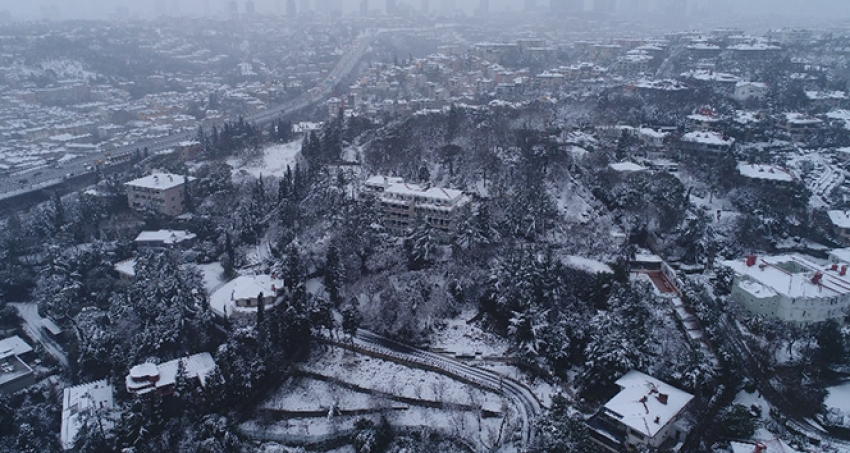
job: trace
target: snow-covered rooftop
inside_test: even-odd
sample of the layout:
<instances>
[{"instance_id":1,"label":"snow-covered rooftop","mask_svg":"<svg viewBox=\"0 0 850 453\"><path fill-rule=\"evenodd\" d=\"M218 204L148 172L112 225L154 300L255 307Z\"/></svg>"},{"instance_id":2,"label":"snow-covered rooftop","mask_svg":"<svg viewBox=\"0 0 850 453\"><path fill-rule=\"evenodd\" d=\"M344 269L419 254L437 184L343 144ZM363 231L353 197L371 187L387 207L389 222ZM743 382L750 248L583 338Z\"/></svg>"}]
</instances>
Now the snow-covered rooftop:
<instances>
[{"instance_id":1,"label":"snow-covered rooftop","mask_svg":"<svg viewBox=\"0 0 850 453\"><path fill-rule=\"evenodd\" d=\"M840 275L840 269L833 270L831 267L820 265L801 255L793 254L759 258L755 264L748 266L746 259L722 261L724 265L728 266L737 274L745 278L740 281L749 280L745 287L738 285L752 294L761 297L766 297L778 294L790 298L825 298L842 296L850 293L850 275ZM819 284L814 278L817 272L821 274ZM759 285L765 288L760 289L753 285Z\"/></svg>"},{"instance_id":2,"label":"snow-covered rooftop","mask_svg":"<svg viewBox=\"0 0 850 453\"><path fill-rule=\"evenodd\" d=\"M785 113L785 118L787 123L799 125L810 125L822 123L821 120L802 113L794 112Z\"/></svg>"},{"instance_id":3,"label":"snow-covered rooftop","mask_svg":"<svg viewBox=\"0 0 850 453\"><path fill-rule=\"evenodd\" d=\"M404 196L408 196L421 197L429 199L450 202L457 200L463 195L463 192L458 190L432 187L427 189L415 184L400 183L402 184L392 184L387 187L385 191L386 194L394 194Z\"/></svg>"},{"instance_id":4,"label":"snow-covered rooftop","mask_svg":"<svg viewBox=\"0 0 850 453\"><path fill-rule=\"evenodd\" d=\"M5 339L0 340L0 358L8 357L10 355L20 355L28 353L32 351L32 347L19 337L16 335Z\"/></svg>"},{"instance_id":5,"label":"snow-covered rooftop","mask_svg":"<svg viewBox=\"0 0 850 453\"><path fill-rule=\"evenodd\" d=\"M205 385L206 377L217 367L213 358L209 353L205 352L173 360L157 365L150 363L145 363L134 366L125 380L127 391L138 394L145 394L156 389L170 386L175 383L180 363L182 362L186 377L190 379L198 378L202 386Z\"/></svg>"},{"instance_id":6,"label":"snow-covered rooftop","mask_svg":"<svg viewBox=\"0 0 850 453\"><path fill-rule=\"evenodd\" d=\"M135 240L135 242L160 242L166 245L170 245L177 244L181 242L194 239L197 235L184 230L166 230L151 231L142 231Z\"/></svg>"},{"instance_id":7,"label":"snow-covered rooftop","mask_svg":"<svg viewBox=\"0 0 850 453\"><path fill-rule=\"evenodd\" d=\"M636 163L630 162L621 162L617 163L613 163L609 164L609 167L614 170L620 172L635 172L642 171L646 170L646 168Z\"/></svg>"},{"instance_id":8,"label":"snow-covered rooftop","mask_svg":"<svg viewBox=\"0 0 850 453\"><path fill-rule=\"evenodd\" d=\"M131 181L126 183L127 186L149 189L164 190L179 186L185 183L185 177L181 175L176 175L168 173L154 173L148 176ZM194 179L190 177L190 181Z\"/></svg>"},{"instance_id":9,"label":"snow-covered rooftop","mask_svg":"<svg viewBox=\"0 0 850 453\"><path fill-rule=\"evenodd\" d=\"M113 266L115 270L119 273L129 277L135 277L135 271L136 259L129 259L117 263Z\"/></svg>"},{"instance_id":10,"label":"snow-covered rooftop","mask_svg":"<svg viewBox=\"0 0 850 453\"><path fill-rule=\"evenodd\" d=\"M748 178L785 182L792 182L795 178L786 170L776 166L772 165L752 164L748 164L744 162L738 162L738 170L741 175Z\"/></svg>"},{"instance_id":11,"label":"snow-covered rooftop","mask_svg":"<svg viewBox=\"0 0 850 453\"><path fill-rule=\"evenodd\" d=\"M664 382L640 372L631 370L615 382L623 389L604 406L607 412L626 426L651 438L657 434L680 413L693 398L693 395L676 388Z\"/></svg>"},{"instance_id":12,"label":"snow-covered rooftop","mask_svg":"<svg viewBox=\"0 0 850 453\"><path fill-rule=\"evenodd\" d=\"M682 136L683 141L710 145L725 146L731 146L734 142L734 138L724 139L722 135L715 132L708 131L706 132L693 132L687 133Z\"/></svg>"},{"instance_id":13,"label":"snow-covered rooftop","mask_svg":"<svg viewBox=\"0 0 850 453\"><path fill-rule=\"evenodd\" d=\"M212 294L209 300L210 306L214 312L222 316L228 316L236 312L249 313L257 312L257 307L243 307L237 306L236 301L256 298L262 292L265 297L274 297L277 290L283 288L284 280L274 278L269 275L262 274L260 275L252 275L240 276L224 285Z\"/></svg>"},{"instance_id":14,"label":"snow-covered rooftop","mask_svg":"<svg viewBox=\"0 0 850 453\"><path fill-rule=\"evenodd\" d=\"M712 71L713 70L693 70L681 74L682 77L707 82L736 83L740 81L740 78L730 74Z\"/></svg>"},{"instance_id":15,"label":"snow-covered rooftop","mask_svg":"<svg viewBox=\"0 0 850 453\"><path fill-rule=\"evenodd\" d=\"M68 450L74 447L74 440L82 425L79 414L90 409L114 409L113 388L105 379L64 389L63 396L62 422L60 436L63 449ZM112 421L104 420L108 425L112 425Z\"/></svg>"},{"instance_id":16,"label":"snow-covered rooftop","mask_svg":"<svg viewBox=\"0 0 850 453\"><path fill-rule=\"evenodd\" d=\"M850 211L842 210L829 210L828 213L830 219L835 226L841 228L850 228Z\"/></svg>"}]
</instances>

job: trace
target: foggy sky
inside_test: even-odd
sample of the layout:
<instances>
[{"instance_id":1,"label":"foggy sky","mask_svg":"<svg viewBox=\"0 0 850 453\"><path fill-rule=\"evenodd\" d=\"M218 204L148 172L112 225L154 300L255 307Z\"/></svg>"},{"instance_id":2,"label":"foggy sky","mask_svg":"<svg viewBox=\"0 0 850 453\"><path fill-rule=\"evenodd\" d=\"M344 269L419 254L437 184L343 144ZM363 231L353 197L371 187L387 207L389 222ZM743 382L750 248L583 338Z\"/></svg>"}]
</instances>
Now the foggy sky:
<instances>
[{"instance_id":1,"label":"foggy sky","mask_svg":"<svg viewBox=\"0 0 850 453\"><path fill-rule=\"evenodd\" d=\"M0 10L7 9L15 20L34 20L43 18L46 9L56 19L107 19L123 6L132 18L151 18L158 14L203 16L207 15L224 16L228 0L35 0L31 1L13 0L0 0ZM663 11L663 3L673 1L688 1L687 11L690 17L709 16L763 19L767 17L783 16L788 19L798 18L802 21L815 19L842 20L850 19L850 2L846 0L616 0L618 9L625 11L636 5L642 5L641 9L650 17L654 11ZM287 0L254 0L257 12L283 14ZM490 11L519 10L523 8L524 0L490 0ZM454 0L457 9L468 14L478 6L480 0ZM342 0L345 14L356 13L361 0ZM387 0L369 0L370 9L383 10ZM397 0L398 4L406 3L416 9L420 6L420 0ZM583 0L587 11L593 10L593 0ZM539 7L545 9L549 0L538 0ZM245 0L238 0L240 11L244 11ZM432 8L438 8L440 2L431 2ZM302 0L296 2L301 7ZM314 6L316 0L311 0Z\"/></svg>"}]
</instances>

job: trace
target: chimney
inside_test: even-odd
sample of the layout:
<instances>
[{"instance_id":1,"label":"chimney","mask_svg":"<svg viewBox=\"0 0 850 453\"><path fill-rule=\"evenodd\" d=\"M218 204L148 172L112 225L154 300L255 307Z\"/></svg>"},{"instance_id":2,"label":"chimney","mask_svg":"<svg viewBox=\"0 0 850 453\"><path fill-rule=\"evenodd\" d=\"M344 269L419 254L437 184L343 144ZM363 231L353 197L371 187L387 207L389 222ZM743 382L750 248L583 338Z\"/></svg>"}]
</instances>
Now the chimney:
<instances>
[{"instance_id":1,"label":"chimney","mask_svg":"<svg viewBox=\"0 0 850 453\"><path fill-rule=\"evenodd\" d=\"M654 423L659 424L660 424L660 417L658 416L656 416L654 420Z\"/></svg>"},{"instance_id":2,"label":"chimney","mask_svg":"<svg viewBox=\"0 0 850 453\"><path fill-rule=\"evenodd\" d=\"M752 254L747 256L746 263L747 267L751 267L756 264L757 258L757 256Z\"/></svg>"},{"instance_id":3,"label":"chimney","mask_svg":"<svg viewBox=\"0 0 850 453\"><path fill-rule=\"evenodd\" d=\"M755 444L754 453L763 453L767 450L767 446L764 443L760 442L756 442Z\"/></svg>"},{"instance_id":4,"label":"chimney","mask_svg":"<svg viewBox=\"0 0 850 453\"><path fill-rule=\"evenodd\" d=\"M831 270L833 271L837 271L838 269L838 264L834 263L831 266Z\"/></svg>"},{"instance_id":5,"label":"chimney","mask_svg":"<svg viewBox=\"0 0 850 453\"><path fill-rule=\"evenodd\" d=\"M844 276L847 274L848 266L846 265L842 265L839 274L841 275L839 276Z\"/></svg>"},{"instance_id":6,"label":"chimney","mask_svg":"<svg viewBox=\"0 0 850 453\"><path fill-rule=\"evenodd\" d=\"M819 271L817 271L812 278L812 283L815 284L820 285L823 275L823 273Z\"/></svg>"},{"instance_id":7,"label":"chimney","mask_svg":"<svg viewBox=\"0 0 850 453\"><path fill-rule=\"evenodd\" d=\"M668 402L669 395L664 393L659 393L657 397L658 401L662 404L666 405Z\"/></svg>"}]
</instances>

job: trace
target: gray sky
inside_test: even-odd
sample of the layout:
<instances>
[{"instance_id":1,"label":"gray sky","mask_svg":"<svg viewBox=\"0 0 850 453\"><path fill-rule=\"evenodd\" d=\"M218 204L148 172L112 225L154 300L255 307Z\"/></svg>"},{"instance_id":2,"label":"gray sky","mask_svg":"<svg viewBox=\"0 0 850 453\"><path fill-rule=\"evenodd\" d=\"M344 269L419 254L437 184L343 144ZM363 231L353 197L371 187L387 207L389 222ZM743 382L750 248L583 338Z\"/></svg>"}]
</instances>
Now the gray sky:
<instances>
[{"instance_id":1,"label":"gray sky","mask_svg":"<svg viewBox=\"0 0 850 453\"><path fill-rule=\"evenodd\" d=\"M94 18L105 19L123 5L133 17L151 17L158 11L164 11L170 14L221 14L229 0L28 0L0 0L0 10L7 9L12 13L14 19L29 20L42 18L42 9L51 7L64 19ZM739 18L748 16L758 18L781 16L791 19L809 20L818 18L836 20L850 18L850 1L846 0L616 0L619 9L625 10L634 5L641 5L645 11L663 11L665 2L688 1L688 12L693 16L709 15L716 16L733 14ZM282 13L287 0L254 0L258 12ZM525 0L490 0L491 11L521 9ZM454 0L459 9L470 12L478 5L479 0ZM360 0L343 0L345 12L353 12L357 10ZM382 9L387 0L369 0L371 9ZM421 0L397 0L398 4L407 3L417 9ZM592 9L593 0L584 0L586 10ZM537 0L540 7L545 8L549 0ZM441 2L431 1L431 8L438 8ZM237 0L242 11L246 0ZM302 0L296 0L299 7Z\"/></svg>"}]
</instances>

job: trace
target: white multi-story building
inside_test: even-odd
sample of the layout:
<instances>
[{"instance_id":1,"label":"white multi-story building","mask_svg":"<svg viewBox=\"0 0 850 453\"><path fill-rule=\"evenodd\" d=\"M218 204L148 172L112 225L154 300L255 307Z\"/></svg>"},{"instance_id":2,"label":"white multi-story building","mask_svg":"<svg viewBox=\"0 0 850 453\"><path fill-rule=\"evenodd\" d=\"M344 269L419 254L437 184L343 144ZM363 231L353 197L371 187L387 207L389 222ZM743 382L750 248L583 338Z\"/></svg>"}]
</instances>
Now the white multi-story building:
<instances>
[{"instance_id":1,"label":"white multi-story building","mask_svg":"<svg viewBox=\"0 0 850 453\"><path fill-rule=\"evenodd\" d=\"M416 184L404 183L402 179L382 176L374 176L366 181L364 185L367 192L376 195L385 225L392 230L402 231L414 225L418 217L435 228L447 233L454 231L457 224L469 211L470 199L459 190L422 186Z\"/></svg>"},{"instance_id":2,"label":"white multi-story building","mask_svg":"<svg viewBox=\"0 0 850 453\"><path fill-rule=\"evenodd\" d=\"M850 276L847 275L848 265L838 263L827 265L820 265L808 258L797 254L768 257L758 257L752 254L744 259L724 261L723 264L729 267L737 274L731 292L733 298L745 309L752 313L788 322L803 323L813 323L833 319L843 320L850 312Z\"/></svg>"},{"instance_id":3,"label":"white multi-story building","mask_svg":"<svg viewBox=\"0 0 850 453\"><path fill-rule=\"evenodd\" d=\"M113 388L105 379L64 389L60 437L63 450L70 450L74 448L74 443L78 433L82 427L83 423L95 423L98 419L101 422L99 428L111 429L114 424L110 417L85 417L87 412L110 411L114 409Z\"/></svg>"},{"instance_id":4,"label":"white multi-story building","mask_svg":"<svg viewBox=\"0 0 850 453\"><path fill-rule=\"evenodd\" d=\"M749 99L759 100L763 100L766 96L768 92L768 87L765 83L757 82L741 81L736 84L733 98L739 101L745 101Z\"/></svg>"}]
</instances>

